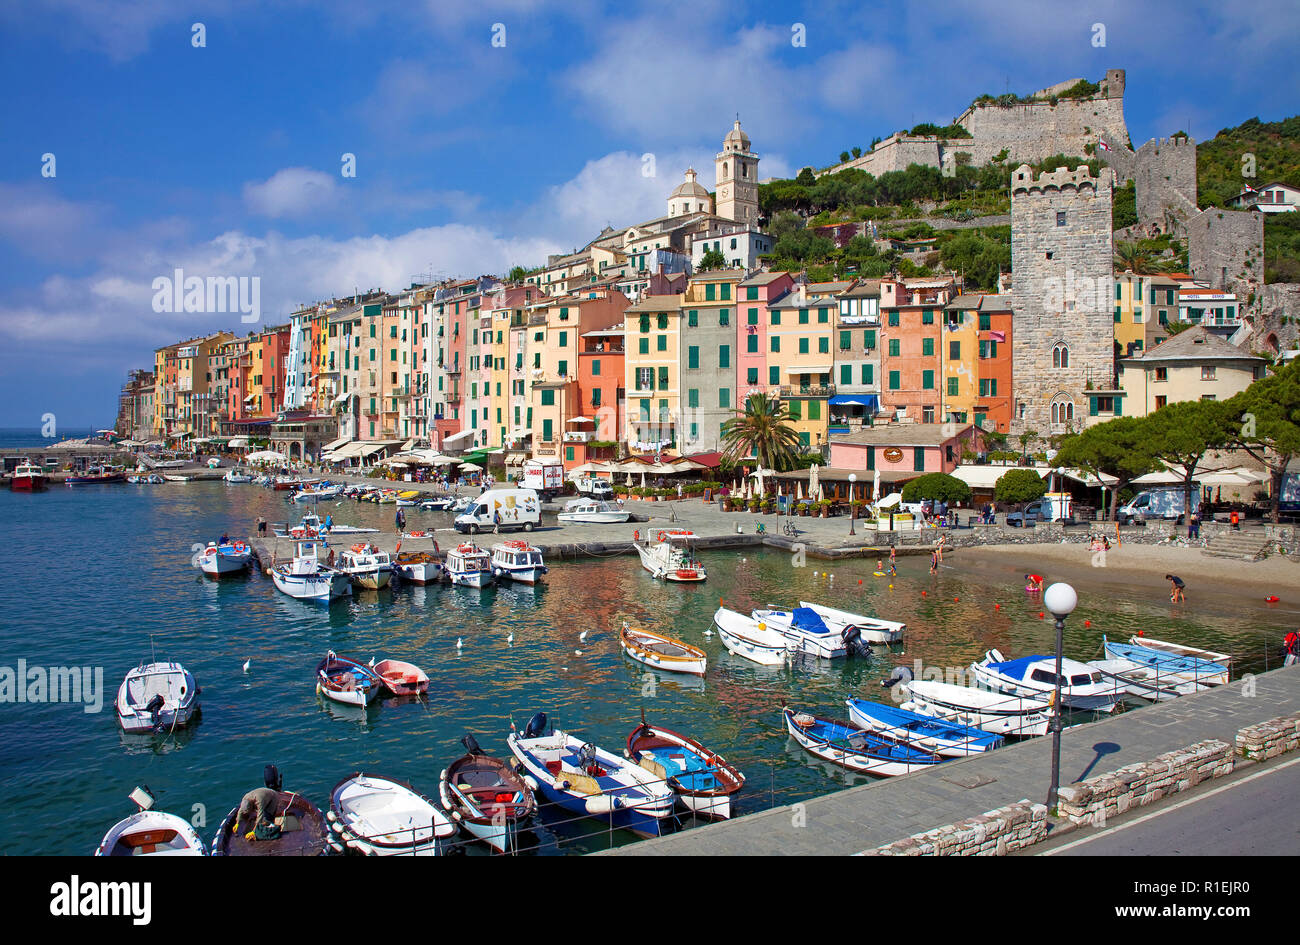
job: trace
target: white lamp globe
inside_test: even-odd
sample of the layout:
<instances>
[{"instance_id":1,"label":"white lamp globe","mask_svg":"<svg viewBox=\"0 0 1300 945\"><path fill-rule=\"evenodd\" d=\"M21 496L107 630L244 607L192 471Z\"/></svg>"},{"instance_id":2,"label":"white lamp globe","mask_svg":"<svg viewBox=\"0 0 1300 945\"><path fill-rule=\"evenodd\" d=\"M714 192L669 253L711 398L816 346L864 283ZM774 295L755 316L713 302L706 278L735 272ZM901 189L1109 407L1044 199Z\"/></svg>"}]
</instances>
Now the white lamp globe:
<instances>
[{"instance_id":1,"label":"white lamp globe","mask_svg":"<svg viewBox=\"0 0 1300 945\"><path fill-rule=\"evenodd\" d=\"M1077 593L1071 585L1059 581L1047 587L1044 593L1043 601L1046 609L1058 618L1063 618L1069 615L1076 608L1078 601Z\"/></svg>"}]
</instances>

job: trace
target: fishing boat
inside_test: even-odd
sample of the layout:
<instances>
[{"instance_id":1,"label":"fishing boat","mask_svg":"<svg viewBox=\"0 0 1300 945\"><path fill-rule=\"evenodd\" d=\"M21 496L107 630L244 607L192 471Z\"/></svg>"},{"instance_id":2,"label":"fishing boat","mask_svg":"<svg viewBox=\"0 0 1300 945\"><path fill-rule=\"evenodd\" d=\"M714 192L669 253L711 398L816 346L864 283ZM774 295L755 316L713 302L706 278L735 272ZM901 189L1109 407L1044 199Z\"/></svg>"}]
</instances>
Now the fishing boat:
<instances>
[{"instance_id":1,"label":"fishing boat","mask_svg":"<svg viewBox=\"0 0 1300 945\"><path fill-rule=\"evenodd\" d=\"M271 528L276 537L289 538L308 538L329 535L358 534L378 534L379 529L345 525L331 522L326 524L315 513L306 513L298 524L291 526L286 523L275 523Z\"/></svg>"},{"instance_id":2,"label":"fishing boat","mask_svg":"<svg viewBox=\"0 0 1300 945\"><path fill-rule=\"evenodd\" d=\"M674 638L638 627L631 627L624 621L620 633L620 646L628 657L656 669L673 672L704 676L707 668L707 657L704 650Z\"/></svg>"},{"instance_id":3,"label":"fishing boat","mask_svg":"<svg viewBox=\"0 0 1300 945\"><path fill-rule=\"evenodd\" d=\"M440 800L453 821L500 853L517 852L519 827L536 813L536 800L532 790L512 766L501 760L484 754L472 734L461 738L467 752L440 773Z\"/></svg>"},{"instance_id":4,"label":"fishing boat","mask_svg":"<svg viewBox=\"0 0 1300 945\"><path fill-rule=\"evenodd\" d=\"M228 541L223 543L209 542L205 548L196 555L195 565L206 575L213 578L218 578L231 574L246 571L252 559L252 548L244 541Z\"/></svg>"},{"instance_id":5,"label":"fishing boat","mask_svg":"<svg viewBox=\"0 0 1300 945\"><path fill-rule=\"evenodd\" d=\"M1230 667L1233 659L1230 654L1217 652L1139 635L1130 637L1129 643L1168 653L1196 658L1218 664L1224 667Z\"/></svg>"},{"instance_id":6,"label":"fishing boat","mask_svg":"<svg viewBox=\"0 0 1300 945\"><path fill-rule=\"evenodd\" d=\"M714 614L714 623L724 644L729 652L763 665L781 665L786 659L788 651L794 646L783 634L750 617L720 606Z\"/></svg>"},{"instance_id":7,"label":"fishing boat","mask_svg":"<svg viewBox=\"0 0 1300 945\"><path fill-rule=\"evenodd\" d=\"M343 485L323 483L318 485L305 488L291 495L291 500L296 503L301 502L314 502L337 498L343 490Z\"/></svg>"},{"instance_id":8,"label":"fishing boat","mask_svg":"<svg viewBox=\"0 0 1300 945\"><path fill-rule=\"evenodd\" d=\"M332 649L317 666L316 692L342 704L363 707L378 698L385 685L376 669L347 658L339 657Z\"/></svg>"},{"instance_id":9,"label":"fishing boat","mask_svg":"<svg viewBox=\"0 0 1300 945\"><path fill-rule=\"evenodd\" d=\"M447 841L456 833L456 827L432 801L404 782L364 773L357 773L339 782L331 793L331 808L326 817L339 847L362 855L381 856L407 855L422 856L443 855Z\"/></svg>"},{"instance_id":10,"label":"fishing boat","mask_svg":"<svg viewBox=\"0 0 1300 945\"><path fill-rule=\"evenodd\" d=\"M745 782L743 774L720 755L687 736L646 722L643 715L641 724L628 735L625 755L671 787L684 807L698 815L718 819L729 819L732 812L732 796L742 788Z\"/></svg>"},{"instance_id":11,"label":"fishing boat","mask_svg":"<svg viewBox=\"0 0 1300 945\"><path fill-rule=\"evenodd\" d=\"M345 572L356 587L369 590L378 590L389 585L393 572L391 557L387 552L382 551L373 543L367 544L363 542L353 545L339 555L337 566L341 571Z\"/></svg>"},{"instance_id":12,"label":"fishing boat","mask_svg":"<svg viewBox=\"0 0 1300 945\"><path fill-rule=\"evenodd\" d=\"M250 473L238 467L233 467L222 477L227 483L238 484L252 483L255 477Z\"/></svg>"},{"instance_id":13,"label":"fishing boat","mask_svg":"<svg viewBox=\"0 0 1300 945\"><path fill-rule=\"evenodd\" d=\"M1225 665L1199 657L1152 647L1139 643L1125 643L1109 640L1103 635L1103 645L1106 658L1130 660L1155 670L1158 677L1179 677L1179 681L1189 680L1209 686L1226 685L1229 680L1229 670Z\"/></svg>"},{"instance_id":14,"label":"fishing boat","mask_svg":"<svg viewBox=\"0 0 1300 945\"><path fill-rule=\"evenodd\" d=\"M599 524L612 523L624 523L629 520L631 512L621 508L616 504L588 498L580 498L568 501L563 510L557 516L558 521L565 523Z\"/></svg>"},{"instance_id":15,"label":"fishing boat","mask_svg":"<svg viewBox=\"0 0 1300 945\"><path fill-rule=\"evenodd\" d=\"M979 683L995 691L1013 695L1043 698L1054 693L1056 684L1055 656L1031 655L1009 660L995 648L987 652L980 662L971 664L970 669ZM1062 705L1074 709L1111 712L1122 696L1107 684L1100 673L1083 663L1063 657L1060 682Z\"/></svg>"},{"instance_id":16,"label":"fishing boat","mask_svg":"<svg viewBox=\"0 0 1300 945\"><path fill-rule=\"evenodd\" d=\"M418 503L418 507L424 511L446 511L450 510L457 500L452 496L442 496L422 500Z\"/></svg>"},{"instance_id":17,"label":"fishing boat","mask_svg":"<svg viewBox=\"0 0 1300 945\"><path fill-rule=\"evenodd\" d=\"M406 696L426 693L430 682L427 674L417 666L408 662L392 659L384 659L377 662L372 660L370 667L379 678L383 688L392 696Z\"/></svg>"},{"instance_id":18,"label":"fishing boat","mask_svg":"<svg viewBox=\"0 0 1300 945\"><path fill-rule=\"evenodd\" d=\"M83 485L125 483L126 473L121 467L103 466L91 466L82 474L68 476L65 481L68 486Z\"/></svg>"},{"instance_id":19,"label":"fishing boat","mask_svg":"<svg viewBox=\"0 0 1300 945\"><path fill-rule=\"evenodd\" d=\"M167 474L163 478L168 482L179 483L183 483L192 481L195 478L191 475Z\"/></svg>"},{"instance_id":20,"label":"fishing boat","mask_svg":"<svg viewBox=\"0 0 1300 945\"><path fill-rule=\"evenodd\" d=\"M896 643L902 640L906 627L904 623L890 621L841 610L810 602L800 601L798 605L813 611L834 631L844 634L852 628L856 629L861 640L871 644L883 645Z\"/></svg>"},{"instance_id":21,"label":"fishing boat","mask_svg":"<svg viewBox=\"0 0 1300 945\"><path fill-rule=\"evenodd\" d=\"M295 541L295 554L291 561L272 568L271 577L277 588L290 597L326 603L351 594L350 578L346 573L321 562L318 557L319 539L300 539Z\"/></svg>"},{"instance_id":22,"label":"fishing boat","mask_svg":"<svg viewBox=\"0 0 1300 945\"><path fill-rule=\"evenodd\" d=\"M441 573L439 560L433 553L421 551L419 552L399 552L392 560L393 571L404 581L421 585L432 583L438 581Z\"/></svg>"},{"instance_id":23,"label":"fishing boat","mask_svg":"<svg viewBox=\"0 0 1300 945\"><path fill-rule=\"evenodd\" d=\"M782 634L796 651L823 658L832 659L844 657L847 653L856 651L860 635L856 626L850 626L841 631L832 630L820 616L810 608L798 607L791 611L772 609L757 609L751 612L751 618Z\"/></svg>"},{"instance_id":24,"label":"fishing boat","mask_svg":"<svg viewBox=\"0 0 1300 945\"><path fill-rule=\"evenodd\" d=\"M1185 695L1211 688L1211 684L1198 681L1192 677L1163 672L1157 668L1124 658L1111 658L1090 661L1086 664L1100 673L1113 686L1118 694L1131 696L1151 702L1167 701Z\"/></svg>"},{"instance_id":25,"label":"fishing boat","mask_svg":"<svg viewBox=\"0 0 1300 945\"><path fill-rule=\"evenodd\" d=\"M658 836L661 832L661 822L672 814L675 797L671 788L639 765L560 730L547 731L546 713L539 712L531 718L522 733L512 729L507 739L511 752L524 767L531 788L540 792L545 800L576 814L599 818L616 828L629 830L641 836Z\"/></svg>"},{"instance_id":26,"label":"fishing boat","mask_svg":"<svg viewBox=\"0 0 1300 945\"><path fill-rule=\"evenodd\" d=\"M44 491L48 485L48 479L43 469L27 460L23 460L15 469L10 479L10 491Z\"/></svg>"},{"instance_id":27,"label":"fishing boat","mask_svg":"<svg viewBox=\"0 0 1300 945\"><path fill-rule=\"evenodd\" d=\"M449 549L446 554L444 572L452 583L456 585L480 588L493 584L493 574L490 557L487 552L472 544L466 543Z\"/></svg>"},{"instance_id":28,"label":"fishing boat","mask_svg":"<svg viewBox=\"0 0 1300 945\"><path fill-rule=\"evenodd\" d=\"M498 580L507 579L519 583L530 585L538 583L542 575L548 573L548 569L544 566L542 553L540 549L524 540L509 540L492 545L491 550L491 567L493 576Z\"/></svg>"},{"instance_id":29,"label":"fishing boat","mask_svg":"<svg viewBox=\"0 0 1300 945\"><path fill-rule=\"evenodd\" d=\"M1011 695L933 680L919 680L906 683L907 701L902 704L902 708L967 725L998 735L1024 737L1043 735L1047 732L1052 713L1050 703L1039 699Z\"/></svg>"},{"instance_id":30,"label":"fishing boat","mask_svg":"<svg viewBox=\"0 0 1300 945\"><path fill-rule=\"evenodd\" d=\"M211 856L322 856L328 851L329 832L324 814L301 794L284 791L280 772L274 764L264 767L264 785L276 794L275 814L268 819L274 826L262 836L256 836L254 823L239 823L239 805L231 809L219 826L211 844Z\"/></svg>"},{"instance_id":31,"label":"fishing boat","mask_svg":"<svg viewBox=\"0 0 1300 945\"><path fill-rule=\"evenodd\" d=\"M204 856L207 852L202 840L187 820L174 814L152 810L153 797L146 787L137 787L130 796L137 807L137 812L113 825L105 835L95 852L94 856Z\"/></svg>"},{"instance_id":32,"label":"fishing boat","mask_svg":"<svg viewBox=\"0 0 1300 945\"><path fill-rule=\"evenodd\" d=\"M880 734L855 728L846 722L823 719L785 707L782 711L787 730L804 749L815 757L852 771L883 777L903 775L930 768L945 761L941 755L894 740Z\"/></svg>"},{"instance_id":33,"label":"fishing boat","mask_svg":"<svg viewBox=\"0 0 1300 945\"><path fill-rule=\"evenodd\" d=\"M159 485L164 484L167 480L164 476L157 474L143 474L139 475L131 475L127 477L128 484L138 484Z\"/></svg>"},{"instance_id":34,"label":"fishing boat","mask_svg":"<svg viewBox=\"0 0 1300 945\"><path fill-rule=\"evenodd\" d=\"M706 569L692 551L695 537L692 531L677 529L655 529L648 531L644 539L634 541L634 546L640 558L643 567L657 579L673 582L688 583L703 582L707 577Z\"/></svg>"},{"instance_id":35,"label":"fishing boat","mask_svg":"<svg viewBox=\"0 0 1300 945\"><path fill-rule=\"evenodd\" d=\"M201 691L190 672L176 661L142 663L127 674L117 693L115 706L120 726L127 732L149 732L168 731L187 726L199 712Z\"/></svg>"},{"instance_id":36,"label":"fishing boat","mask_svg":"<svg viewBox=\"0 0 1300 945\"><path fill-rule=\"evenodd\" d=\"M1005 738L961 723L937 719L928 715L889 705L862 699L847 699L846 703L852 724L945 757L963 757L980 753L1002 746Z\"/></svg>"}]
</instances>

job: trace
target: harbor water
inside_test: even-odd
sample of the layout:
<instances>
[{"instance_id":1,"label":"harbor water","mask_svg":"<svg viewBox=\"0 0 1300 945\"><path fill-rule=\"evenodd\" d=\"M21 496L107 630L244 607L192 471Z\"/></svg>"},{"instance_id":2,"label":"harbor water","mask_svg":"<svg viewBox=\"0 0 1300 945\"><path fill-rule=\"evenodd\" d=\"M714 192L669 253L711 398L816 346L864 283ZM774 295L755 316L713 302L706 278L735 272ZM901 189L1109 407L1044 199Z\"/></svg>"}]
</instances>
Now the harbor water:
<instances>
[{"instance_id":1,"label":"harbor water","mask_svg":"<svg viewBox=\"0 0 1300 945\"><path fill-rule=\"evenodd\" d=\"M934 578L924 558L902 558L897 578L873 578L874 560L801 561L776 550L707 552L708 581L701 585L665 585L652 580L632 554L552 561L543 587L404 587L359 594L327 606L291 600L259 573L211 582L190 565L194 543L253 533L255 519L296 520L305 510L268 489L215 482L54 488L39 494L0 493L0 514L8 540L0 562L0 666L102 668L101 705L7 701L0 703L0 823L14 853L89 854L112 823L134 810L127 796L136 785L149 785L159 808L192 819L206 842L247 790L260 786L264 764L279 765L286 785L325 809L332 786L356 770L397 778L436 798L440 770L463 752L458 739L471 732L487 753L506 758L505 735L540 710L556 725L620 754L643 709L649 720L691 735L737 764L749 779L736 804L740 816L865 780L808 758L784 733L779 709L786 704L843 719L846 697L888 698L878 682L896 665L942 667L950 676L995 646L1009 657L1052 650L1052 625L1016 574L965 573L957 553ZM860 659L765 668L727 654L710 629L719 600L739 611L802 599L907 622L904 645ZM1081 585L1079 607L1067 625L1065 652L1076 659L1099 659L1102 633L1123 640L1138 632L1234 653L1234 673L1262 670L1265 646L1281 639L1294 616L1264 612L1247 620L1230 606L1172 616L1165 593L1090 592ZM111 706L126 671L154 657L182 661L202 688L202 718L193 728L166 736L124 735ZM314 668L329 650L364 661L392 657L418 663L431 677L428 701L379 703L366 710L342 707L315 694ZM652 673L621 656L617 630L624 619L704 646L711 662L704 680ZM527 840L537 854L585 852L636 838L548 811ZM345 501L318 509L343 523L393 530L393 508ZM408 509L408 528L446 527L451 516Z\"/></svg>"}]
</instances>

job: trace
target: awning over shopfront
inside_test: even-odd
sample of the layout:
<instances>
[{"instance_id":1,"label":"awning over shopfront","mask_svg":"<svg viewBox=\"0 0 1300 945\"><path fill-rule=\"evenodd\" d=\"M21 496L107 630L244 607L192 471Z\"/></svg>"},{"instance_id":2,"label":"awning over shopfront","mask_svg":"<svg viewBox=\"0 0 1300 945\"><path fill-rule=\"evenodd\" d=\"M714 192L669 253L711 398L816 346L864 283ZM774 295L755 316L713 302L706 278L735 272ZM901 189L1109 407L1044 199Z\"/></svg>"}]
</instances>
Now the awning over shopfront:
<instances>
[{"instance_id":1,"label":"awning over shopfront","mask_svg":"<svg viewBox=\"0 0 1300 945\"><path fill-rule=\"evenodd\" d=\"M444 446L451 446L463 443L473 437L477 431L473 429L464 429L457 433L443 437L442 442Z\"/></svg>"},{"instance_id":2,"label":"awning over shopfront","mask_svg":"<svg viewBox=\"0 0 1300 945\"><path fill-rule=\"evenodd\" d=\"M879 412L879 399L877 394L849 394L847 395L837 395L829 398L828 403L830 407L843 406L861 406L873 413Z\"/></svg>"},{"instance_id":3,"label":"awning over shopfront","mask_svg":"<svg viewBox=\"0 0 1300 945\"><path fill-rule=\"evenodd\" d=\"M327 444L322 448L322 452L328 452L336 450L351 442L351 438L348 436L343 436Z\"/></svg>"}]
</instances>

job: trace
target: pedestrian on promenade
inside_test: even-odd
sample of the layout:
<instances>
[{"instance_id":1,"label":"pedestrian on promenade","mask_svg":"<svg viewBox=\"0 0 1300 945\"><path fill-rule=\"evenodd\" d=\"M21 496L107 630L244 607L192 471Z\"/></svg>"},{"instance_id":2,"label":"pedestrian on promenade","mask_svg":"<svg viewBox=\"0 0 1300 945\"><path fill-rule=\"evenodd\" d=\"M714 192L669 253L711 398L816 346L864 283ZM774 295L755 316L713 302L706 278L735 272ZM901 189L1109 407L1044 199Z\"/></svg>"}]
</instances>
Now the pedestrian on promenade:
<instances>
[{"instance_id":1,"label":"pedestrian on promenade","mask_svg":"<svg viewBox=\"0 0 1300 945\"><path fill-rule=\"evenodd\" d=\"M1188 538L1192 540L1199 540L1199 529L1200 521L1197 514L1193 512L1189 519L1188 532Z\"/></svg>"},{"instance_id":2,"label":"pedestrian on promenade","mask_svg":"<svg viewBox=\"0 0 1300 945\"><path fill-rule=\"evenodd\" d=\"M1166 574L1165 578L1170 581L1171 587L1171 602L1185 602L1185 583L1180 577L1170 574Z\"/></svg>"}]
</instances>

